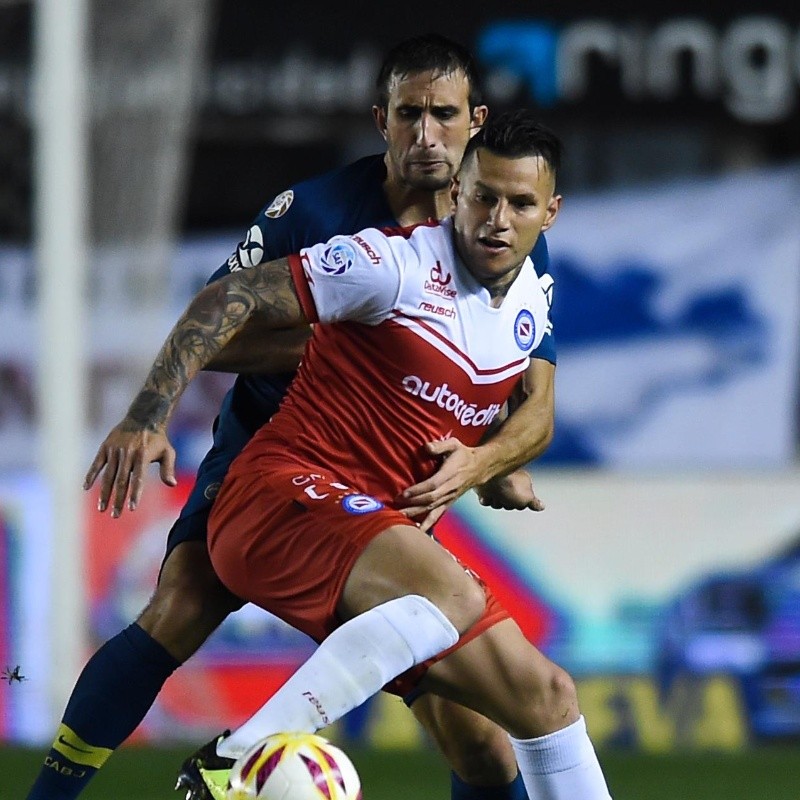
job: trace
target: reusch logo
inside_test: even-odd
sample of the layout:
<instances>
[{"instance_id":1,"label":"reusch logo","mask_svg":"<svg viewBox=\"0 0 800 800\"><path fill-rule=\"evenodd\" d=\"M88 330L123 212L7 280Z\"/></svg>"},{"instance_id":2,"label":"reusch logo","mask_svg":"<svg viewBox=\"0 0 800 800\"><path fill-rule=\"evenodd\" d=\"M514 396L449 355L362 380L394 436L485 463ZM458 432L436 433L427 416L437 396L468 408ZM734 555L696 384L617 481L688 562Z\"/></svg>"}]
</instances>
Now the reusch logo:
<instances>
[{"instance_id":1,"label":"reusch logo","mask_svg":"<svg viewBox=\"0 0 800 800\"><path fill-rule=\"evenodd\" d=\"M452 319L456 319L457 315L455 309L451 307L447 307L433 304L423 300L419 305L419 309L426 312Z\"/></svg>"},{"instance_id":2,"label":"reusch logo","mask_svg":"<svg viewBox=\"0 0 800 800\"><path fill-rule=\"evenodd\" d=\"M330 720L327 712L318 698L311 691L304 691L302 694L311 704L315 709L320 718L325 724L329 724Z\"/></svg>"},{"instance_id":3,"label":"reusch logo","mask_svg":"<svg viewBox=\"0 0 800 800\"><path fill-rule=\"evenodd\" d=\"M379 265L381 263L381 259L369 243L357 234L352 236L352 240L360 246L366 253L371 262L375 265Z\"/></svg>"}]
</instances>

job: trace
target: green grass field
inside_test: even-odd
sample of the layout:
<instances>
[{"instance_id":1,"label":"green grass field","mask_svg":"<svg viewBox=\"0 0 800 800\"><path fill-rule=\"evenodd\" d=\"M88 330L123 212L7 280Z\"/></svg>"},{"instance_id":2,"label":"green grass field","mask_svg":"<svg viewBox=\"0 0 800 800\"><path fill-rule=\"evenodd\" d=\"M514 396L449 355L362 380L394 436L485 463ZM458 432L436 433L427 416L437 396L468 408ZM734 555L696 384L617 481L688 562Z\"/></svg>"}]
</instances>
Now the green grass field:
<instances>
[{"instance_id":1,"label":"green grass field","mask_svg":"<svg viewBox=\"0 0 800 800\"><path fill-rule=\"evenodd\" d=\"M607 753L602 758L614 800L800 800L800 745L752 751L742 755L679 754L664 756L648 756ZM349 753L361 774L365 800L446 800L449 795L447 772L437 754L427 751L381 751L350 749ZM83 795L84 800L164 800L181 797L171 789L176 767L191 748L160 749L125 747L116 754ZM0 799L21 800L38 768L42 753L0 747Z\"/></svg>"}]
</instances>

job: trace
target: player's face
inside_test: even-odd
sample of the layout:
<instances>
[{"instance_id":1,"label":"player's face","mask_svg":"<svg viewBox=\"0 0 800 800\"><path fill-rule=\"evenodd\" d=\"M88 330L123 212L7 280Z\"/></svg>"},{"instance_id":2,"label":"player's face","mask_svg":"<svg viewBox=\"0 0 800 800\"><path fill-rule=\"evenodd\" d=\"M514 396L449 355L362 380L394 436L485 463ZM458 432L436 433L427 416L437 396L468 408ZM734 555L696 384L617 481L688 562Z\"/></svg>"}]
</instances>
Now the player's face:
<instances>
[{"instance_id":1,"label":"player's face","mask_svg":"<svg viewBox=\"0 0 800 800\"><path fill-rule=\"evenodd\" d=\"M444 74L431 70L393 78L386 109L376 106L373 111L379 129L387 142L387 162L389 177L413 189L434 191L447 188L457 171L467 143L471 135L479 129L486 117L486 106L478 106L471 113L469 105L469 82L462 71Z\"/></svg>"},{"instance_id":2,"label":"player's face","mask_svg":"<svg viewBox=\"0 0 800 800\"><path fill-rule=\"evenodd\" d=\"M453 187L455 209L454 224L458 251L468 269L484 285L494 284L506 277L513 278L515 269L532 249L540 233L553 225L560 206L561 197L554 194L555 179L545 161L537 156L510 158L496 155L481 147L470 155Z\"/></svg>"}]
</instances>

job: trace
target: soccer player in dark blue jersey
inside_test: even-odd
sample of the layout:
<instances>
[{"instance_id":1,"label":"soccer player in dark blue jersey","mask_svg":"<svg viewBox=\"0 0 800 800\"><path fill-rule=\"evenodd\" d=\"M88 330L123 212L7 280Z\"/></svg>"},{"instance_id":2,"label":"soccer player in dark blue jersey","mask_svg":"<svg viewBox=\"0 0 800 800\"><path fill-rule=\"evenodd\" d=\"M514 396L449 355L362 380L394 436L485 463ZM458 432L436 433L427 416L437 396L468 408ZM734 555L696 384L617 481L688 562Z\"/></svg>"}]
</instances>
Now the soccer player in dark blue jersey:
<instances>
[{"instance_id":1,"label":"soccer player in dark blue jersey","mask_svg":"<svg viewBox=\"0 0 800 800\"><path fill-rule=\"evenodd\" d=\"M200 647L222 620L242 603L225 589L212 570L206 546L206 524L212 501L230 464L256 430L273 415L292 378L308 333L299 329L265 337L255 323L232 341L212 367L240 373L216 420L213 446L200 466L193 491L169 535L166 554L155 593L136 622L103 645L87 663L73 691L54 742L27 800L69 800L78 796L93 774L142 721L168 676ZM215 277L281 257L340 233L352 233L367 227L400 227L448 215L450 208L449 186L469 137L485 120L472 59L460 46L435 35L404 41L388 54L378 78L379 99L372 112L387 143L387 154L366 157L350 165L302 183L279 195L259 214L244 239ZM462 707L425 694L414 701L411 708L440 746L453 770L452 797L461 800L519 800L526 797L506 735L497 725ZM149 431L146 441L118 428L104 442L85 482L88 489L102 471L99 509L118 517L127 501L132 510L140 499L144 470L149 462L160 461L162 481L174 485L174 453L163 430ZM440 471L408 496L409 513L430 512L424 524L429 526L458 494L465 466L459 454L444 461ZM538 434L542 452L552 436L554 348L551 332L537 352L535 385L526 388L538 399L536 416L523 421ZM480 489L481 501L499 508L541 508L526 473L516 473ZM548 258L545 241L541 236L532 255L535 266L546 272ZM190 785L188 798L214 798L213 789ZM138 464L132 483L119 479L134 460ZM121 452L119 471L110 466Z\"/></svg>"}]
</instances>

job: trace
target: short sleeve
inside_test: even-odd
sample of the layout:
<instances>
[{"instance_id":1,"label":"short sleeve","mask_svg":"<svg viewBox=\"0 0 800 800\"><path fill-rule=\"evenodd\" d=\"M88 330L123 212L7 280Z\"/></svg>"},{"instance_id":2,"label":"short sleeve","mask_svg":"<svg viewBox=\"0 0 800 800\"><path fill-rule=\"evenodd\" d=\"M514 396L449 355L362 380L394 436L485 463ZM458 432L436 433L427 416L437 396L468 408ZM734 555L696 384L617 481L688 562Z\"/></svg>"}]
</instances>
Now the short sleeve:
<instances>
[{"instance_id":1,"label":"short sleeve","mask_svg":"<svg viewBox=\"0 0 800 800\"><path fill-rule=\"evenodd\" d=\"M324 243L301 250L300 254L289 258L297 292L306 315L310 321L328 323L349 320L374 325L384 321L396 306L402 283L402 278L408 259L418 258L402 237L389 237L375 229L367 229L351 236L337 236Z\"/></svg>"},{"instance_id":2,"label":"short sleeve","mask_svg":"<svg viewBox=\"0 0 800 800\"><path fill-rule=\"evenodd\" d=\"M208 281L210 283L226 275L286 256L299 250L308 231L319 226L319 213L307 203L292 188L278 194L270 203L261 210L227 261L216 270ZM326 236L318 236L310 241L315 241Z\"/></svg>"}]
</instances>

